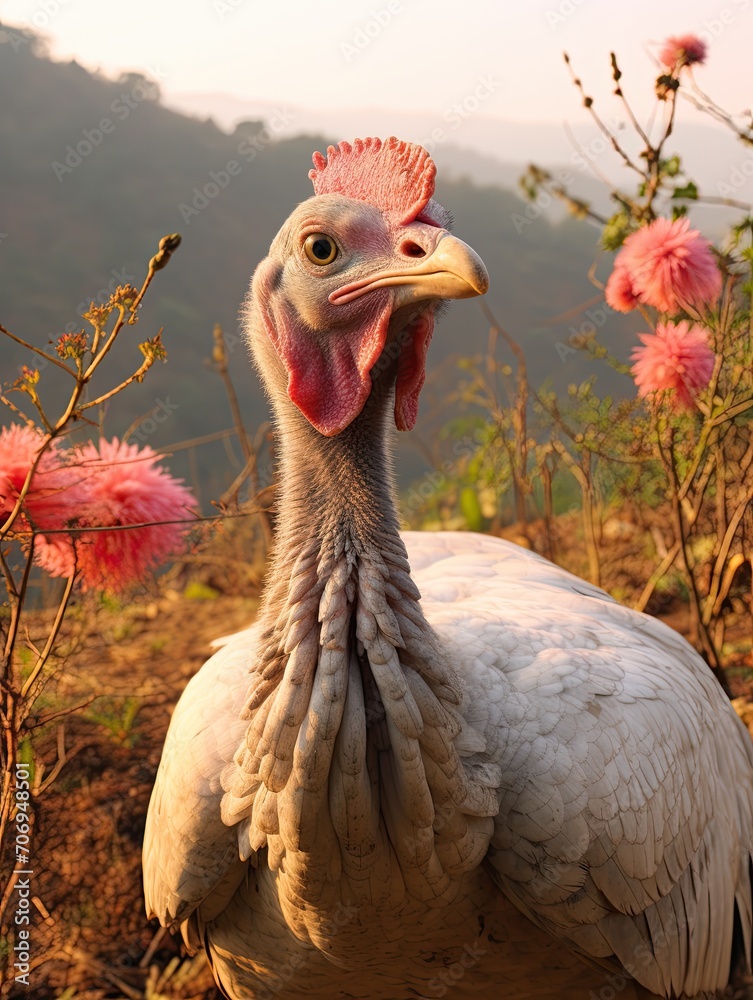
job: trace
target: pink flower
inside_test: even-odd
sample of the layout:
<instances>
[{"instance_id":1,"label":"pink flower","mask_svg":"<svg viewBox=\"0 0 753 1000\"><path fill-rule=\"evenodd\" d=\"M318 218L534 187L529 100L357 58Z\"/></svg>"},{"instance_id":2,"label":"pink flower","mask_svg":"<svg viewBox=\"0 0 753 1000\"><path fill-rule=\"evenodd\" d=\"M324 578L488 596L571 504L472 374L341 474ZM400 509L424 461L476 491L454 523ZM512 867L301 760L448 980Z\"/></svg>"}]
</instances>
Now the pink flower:
<instances>
[{"instance_id":1,"label":"pink flower","mask_svg":"<svg viewBox=\"0 0 753 1000\"><path fill-rule=\"evenodd\" d=\"M703 64L707 53L707 46L701 39L696 36L688 34L681 36L673 36L667 39L659 55L660 63L671 70L680 68L685 65L690 65L696 63Z\"/></svg>"},{"instance_id":2,"label":"pink flower","mask_svg":"<svg viewBox=\"0 0 753 1000\"><path fill-rule=\"evenodd\" d=\"M36 561L53 576L71 576L75 569L80 573L82 588L120 592L141 579L181 547L186 529L180 524L150 523L185 519L196 502L191 492L156 463L157 457L149 447L142 449L113 439L112 443L101 440L98 447L90 443L74 452L75 465L85 484L86 501L78 512L77 527L104 527L143 524L148 526L130 529L123 527L116 531L88 531L37 538Z\"/></svg>"},{"instance_id":3,"label":"pink flower","mask_svg":"<svg viewBox=\"0 0 753 1000\"><path fill-rule=\"evenodd\" d=\"M681 218L674 221L659 217L652 223L629 236L615 259L615 270L622 269L630 277L632 294L640 301L664 312L674 313L690 305L710 305L718 299L721 289L721 277L709 241L700 236L699 231L691 230L688 218ZM624 292L624 277L615 279L615 284Z\"/></svg>"},{"instance_id":4,"label":"pink flower","mask_svg":"<svg viewBox=\"0 0 753 1000\"><path fill-rule=\"evenodd\" d=\"M626 313L634 309L638 301L634 291L631 277L626 268L615 266L605 288L605 295L607 303L614 310Z\"/></svg>"},{"instance_id":5,"label":"pink flower","mask_svg":"<svg viewBox=\"0 0 753 1000\"><path fill-rule=\"evenodd\" d=\"M706 387L709 382L714 368L715 356L709 344L709 330L700 326L691 326L686 320L676 324L671 322L657 325L656 334L640 334L639 338L645 346L634 349L631 356L635 363L631 369L640 395L644 397L658 391L673 390L675 394L675 406L693 408L693 394Z\"/></svg>"},{"instance_id":6,"label":"pink flower","mask_svg":"<svg viewBox=\"0 0 753 1000\"><path fill-rule=\"evenodd\" d=\"M18 519L13 525L20 530L28 530L31 524L34 528L48 529L64 527L74 520L82 499L81 476L68 466L65 455L54 440L52 444L43 454L22 505L23 525ZM0 525L14 509L30 468L42 446L43 434L28 426L12 425L0 431Z\"/></svg>"},{"instance_id":7,"label":"pink flower","mask_svg":"<svg viewBox=\"0 0 753 1000\"><path fill-rule=\"evenodd\" d=\"M76 555L72 535L68 533L37 534L34 541L34 562L45 570L51 577L72 577L76 571Z\"/></svg>"},{"instance_id":8,"label":"pink flower","mask_svg":"<svg viewBox=\"0 0 753 1000\"><path fill-rule=\"evenodd\" d=\"M191 492L156 463L157 457L151 449L120 443L116 440L69 450L62 449L56 440L42 455L13 527L21 531L37 530L34 542L34 561L53 576L70 577L79 572L83 590L94 588L118 592L142 578L181 546L186 529L178 524L148 524L182 519L195 501ZM42 446L44 436L32 427L13 425L0 431L0 525L14 509L29 470ZM113 531L83 531L73 529L132 525L146 523L146 527Z\"/></svg>"}]
</instances>

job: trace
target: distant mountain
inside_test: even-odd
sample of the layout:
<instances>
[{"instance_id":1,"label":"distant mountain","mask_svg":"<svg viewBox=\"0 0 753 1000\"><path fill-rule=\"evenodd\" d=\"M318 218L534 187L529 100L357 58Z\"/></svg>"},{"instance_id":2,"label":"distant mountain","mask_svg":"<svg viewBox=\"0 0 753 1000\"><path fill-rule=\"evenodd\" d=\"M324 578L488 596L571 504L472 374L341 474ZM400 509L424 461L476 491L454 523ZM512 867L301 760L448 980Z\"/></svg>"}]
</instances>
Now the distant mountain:
<instances>
[{"instance_id":1,"label":"distant mountain","mask_svg":"<svg viewBox=\"0 0 753 1000\"><path fill-rule=\"evenodd\" d=\"M506 121L484 115L482 109L466 116L447 114L442 116L368 108L347 112L246 100L225 93L170 93L165 104L186 114L214 120L220 127L231 131L240 119L267 118L283 110L287 121L279 132L284 136L310 132L349 138L364 134L383 135L395 134L429 146L439 168L453 176L466 176L477 183L516 188L521 169L531 161L549 168L568 168L574 175L578 194L606 202L601 185L587 167L592 164L618 182L628 183L624 169L593 124L578 122L571 126L564 122L538 123ZM667 152L681 151L689 173L708 194L717 195L717 187L736 179L737 197L753 202L753 176L750 171L740 173L741 147L732 134L721 125L688 123L680 113ZM605 114L605 126L630 145L625 120ZM579 99L573 89L572 100L573 118L579 107ZM432 141L432 135L440 135L440 141Z\"/></svg>"},{"instance_id":2,"label":"distant mountain","mask_svg":"<svg viewBox=\"0 0 753 1000\"><path fill-rule=\"evenodd\" d=\"M135 330L127 330L103 375L112 380L129 373L141 361L136 343L163 327L170 363L155 366L144 381L113 401L106 419L107 432L121 434L136 421L138 439L158 447L229 427L228 407L219 379L202 365L210 354L212 324L220 322L231 337L233 374L250 425L267 417L267 407L247 360L236 317L252 271L294 205L312 193L307 174L312 150L323 148L337 133L279 138L269 130L260 132L262 117L272 125L275 108L227 133L211 121L200 121L162 106L156 86L134 73L113 81L90 74L74 62L52 63L31 44L14 45L7 31L0 35L0 190L3 194L0 251L0 321L40 347L67 329L81 327L80 312L123 280L139 285L161 235L181 231L185 240L166 270L157 275ZM478 152L469 157L447 145L448 168L438 181L437 196L454 214L457 232L483 256L492 276L488 305L527 349L534 381L551 376L561 384L582 378L584 359L561 349L570 334L592 321L586 311L598 294L586 277L596 246L597 230L569 219L556 223L551 209L526 214L519 196L496 185L478 186L467 176L491 163ZM455 303L437 332L430 357L434 379L423 408L442 424L454 411L446 404L431 408L459 378L452 358L485 351L488 329L476 302ZM203 452L199 473L205 498L216 495L235 473L224 450ZM625 337L621 353L626 356L634 340L630 321L602 311L590 316L607 325L611 339ZM8 382L28 356L0 336L0 375ZM510 159L524 164L528 149L509 149ZM417 467L415 457L402 463L408 474ZM53 372L45 372L43 387L53 385ZM419 422L420 434L432 433L430 424ZM148 418L156 407L164 421Z\"/></svg>"}]
</instances>

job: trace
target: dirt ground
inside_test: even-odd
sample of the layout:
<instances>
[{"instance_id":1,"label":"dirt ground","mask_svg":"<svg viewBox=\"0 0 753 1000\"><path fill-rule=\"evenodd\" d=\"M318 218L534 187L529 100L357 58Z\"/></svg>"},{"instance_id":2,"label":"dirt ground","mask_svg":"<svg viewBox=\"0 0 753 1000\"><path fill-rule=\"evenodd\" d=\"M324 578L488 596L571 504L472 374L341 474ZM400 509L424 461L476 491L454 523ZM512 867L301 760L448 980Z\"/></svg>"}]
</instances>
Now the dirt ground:
<instances>
[{"instance_id":1,"label":"dirt ground","mask_svg":"<svg viewBox=\"0 0 753 1000\"><path fill-rule=\"evenodd\" d=\"M140 853L146 810L171 712L185 684L209 655L211 639L244 628L252 621L258 601L252 587L245 598L209 591L204 585L181 591L171 588L123 607L82 608L70 625L80 651L70 657L54 695L58 704L78 704L94 694L102 696L82 711L46 728L46 758L53 763L62 738L68 760L38 802L32 840L34 918L31 941L32 990L17 986L5 995L43 1000L101 1000L126 997L136 1000L214 1000L217 996L204 957L186 958L179 942L145 918L141 888ZM740 650L728 674L738 710L753 731L753 663L749 649L750 605L732 623ZM653 609L683 632L687 616L681 601L665 594ZM625 589L629 563L622 542L615 549L608 573L614 585Z\"/></svg>"},{"instance_id":2,"label":"dirt ground","mask_svg":"<svg viewBox=\"0 0 753 1000\"><path fill-rule=\"evenodd\" d=\"M56 701L78 705L94 693L103 696L65 722L65 746L68 759L57 778L39 799L31 850L34 873L32 885L36 910L31 940L34 1000L101 1000L113 997L210 999L216 995L205 959L183 961L179 943L146 919L142 897L140 855L146 811L172 709L187 682L211 653L210 642L221 634L240 630L253 620L257 600L222 596L187 600L172 589L159 597L121 609L99 609L85 635L77 637L82 649L68 659L64 679L57 686ZM55 725L47 735L47 759L53 763L59 733ZM17 987L9 996L30 996L25 987Z\"/></svg>"}]
</instances>

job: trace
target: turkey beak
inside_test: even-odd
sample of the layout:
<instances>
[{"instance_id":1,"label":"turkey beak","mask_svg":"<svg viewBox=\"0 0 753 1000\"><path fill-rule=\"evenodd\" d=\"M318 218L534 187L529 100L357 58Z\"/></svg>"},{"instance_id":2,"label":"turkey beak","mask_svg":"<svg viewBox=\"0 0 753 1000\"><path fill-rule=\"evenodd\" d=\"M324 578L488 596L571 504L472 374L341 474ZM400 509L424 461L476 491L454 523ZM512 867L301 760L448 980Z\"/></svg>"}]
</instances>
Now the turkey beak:
<instances>
[{"instance_id":1,"label":"turkey beak","mask_svg":"<svg viewBox=\"0 0 753 1000\"><path fill-rule=\"evenodd\" d=\"M333 304L345 304L377 288L394 287L393 309L424 300L461 299L484 294L489 288L489 277L484 263L471 247L455 237L446 233L440 236L435 246L418 264L386 270L343 286L330 294L329 301Z\"/></svg>"},{"instance_id":2,"label":"turkey beak","mask_svg":"<svg viewBox=\"0 0 753 1000\"><path fill-rule=\"evenodd\" d=\"M473 249L458 238L448 234L441 238L433 252L403 275L396 275L395 308L426 299L463 299L485 294L489 287L489 276L483 261Z\"/></svg>"}]
</instances>

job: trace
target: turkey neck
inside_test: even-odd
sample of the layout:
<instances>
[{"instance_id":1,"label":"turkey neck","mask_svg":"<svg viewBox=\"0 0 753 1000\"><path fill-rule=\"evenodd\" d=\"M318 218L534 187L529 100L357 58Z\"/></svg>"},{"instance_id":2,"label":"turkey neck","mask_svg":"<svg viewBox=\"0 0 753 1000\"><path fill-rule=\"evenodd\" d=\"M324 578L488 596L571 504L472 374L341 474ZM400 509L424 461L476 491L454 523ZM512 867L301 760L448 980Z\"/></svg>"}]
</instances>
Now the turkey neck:
<instances>
[{"instance_id":1,"label":"turkey neck","mask_svg":"<svg viewBox=\"0 0 753 1000\"><path fill-rule=\"evenodd\" d=\"M395 502L386 413L391 398L382 384L376 384L361 414L338 435L328 438L319 434L301 416L293 429L283 422L281 441L281 492L279 510L277 551L283 561L317 544L322 563L339 559L343 551L352 552L359 559L378 559L382 549L388 555L400 549L407 569L407 557L400 537Z\"/></svg>"},{"instance_id":2,"label":"turkey neck","mask_svg":"<svg viewBox=\"0 0 753 1000\"><path fill-rule=\"evenodd\" d=\"M372 390L360 415L338 435L328 438L317 433L287 398L276 400L280 458L278 516L274 551L260 614L267 644L267 657L284 657L302 637L303 619L309 617L311 626L357 608L365 589L376 602L375 592L386 605L398 603L403 611L408 610L431 645L433 636L418 607L418 592L411 580L406 550L399 533L390 445L393 401L394 365L390 362L374 381ZM335 596L345 590L345 610ZM396 629L390 637L402 646ZM356 630L352 627L348 640L352 643Z\"/></svg>"},{"instance_id":3,"label":"turkey neck","mask_svg":"<svg viewBox=\"0 0 753 1000\"><path fill-rule=\"evenodd\" d=\"M422 612L398 526L388 445L393 418L395 361L373 377L373 388L361 414L341 433L329 439L316 433L289 400L281 382L269 381L280 434L280 489L275 551L261 608L257 660L252 666L247 707L249 725L223 805L225 822L243 821L241 838L250 853L266 846L269 869L279 875L280 903L299 937L317 938L315 911L361 896L371 906L385 905L388 894L405 892L422 901L447 902L458 888L454 874L475 866L487 848L497 804L493 789L479 784L458 755L467 727L459 708L463 699L459 679ZM459 830L464 849L457 853Z\"/></svg>"},{"instance_id":4,"label":"turkey neck","mask_svg":"<svg viewBox=\"0 0 753 1000\"><path fill-rule=\"evenodd\" d=\"M339 434L328 439L314 430L278 385L272 395L280 434L280 490L275 548L259 615L260 638L246 710L253 718L246 740L245 772L274 793L284 790L291 775L309 791L323 789L336 741L353 740L351 750L363 761L367 733L377 731L382 744L418 739L424 725L417 701L440 698L456 705L460 698L456 680L419 605L419 593L410 576L407 553L398 529L387 429L392 418L396 361L386 361L359 416Z\"/></svg>"}]
</instances>

